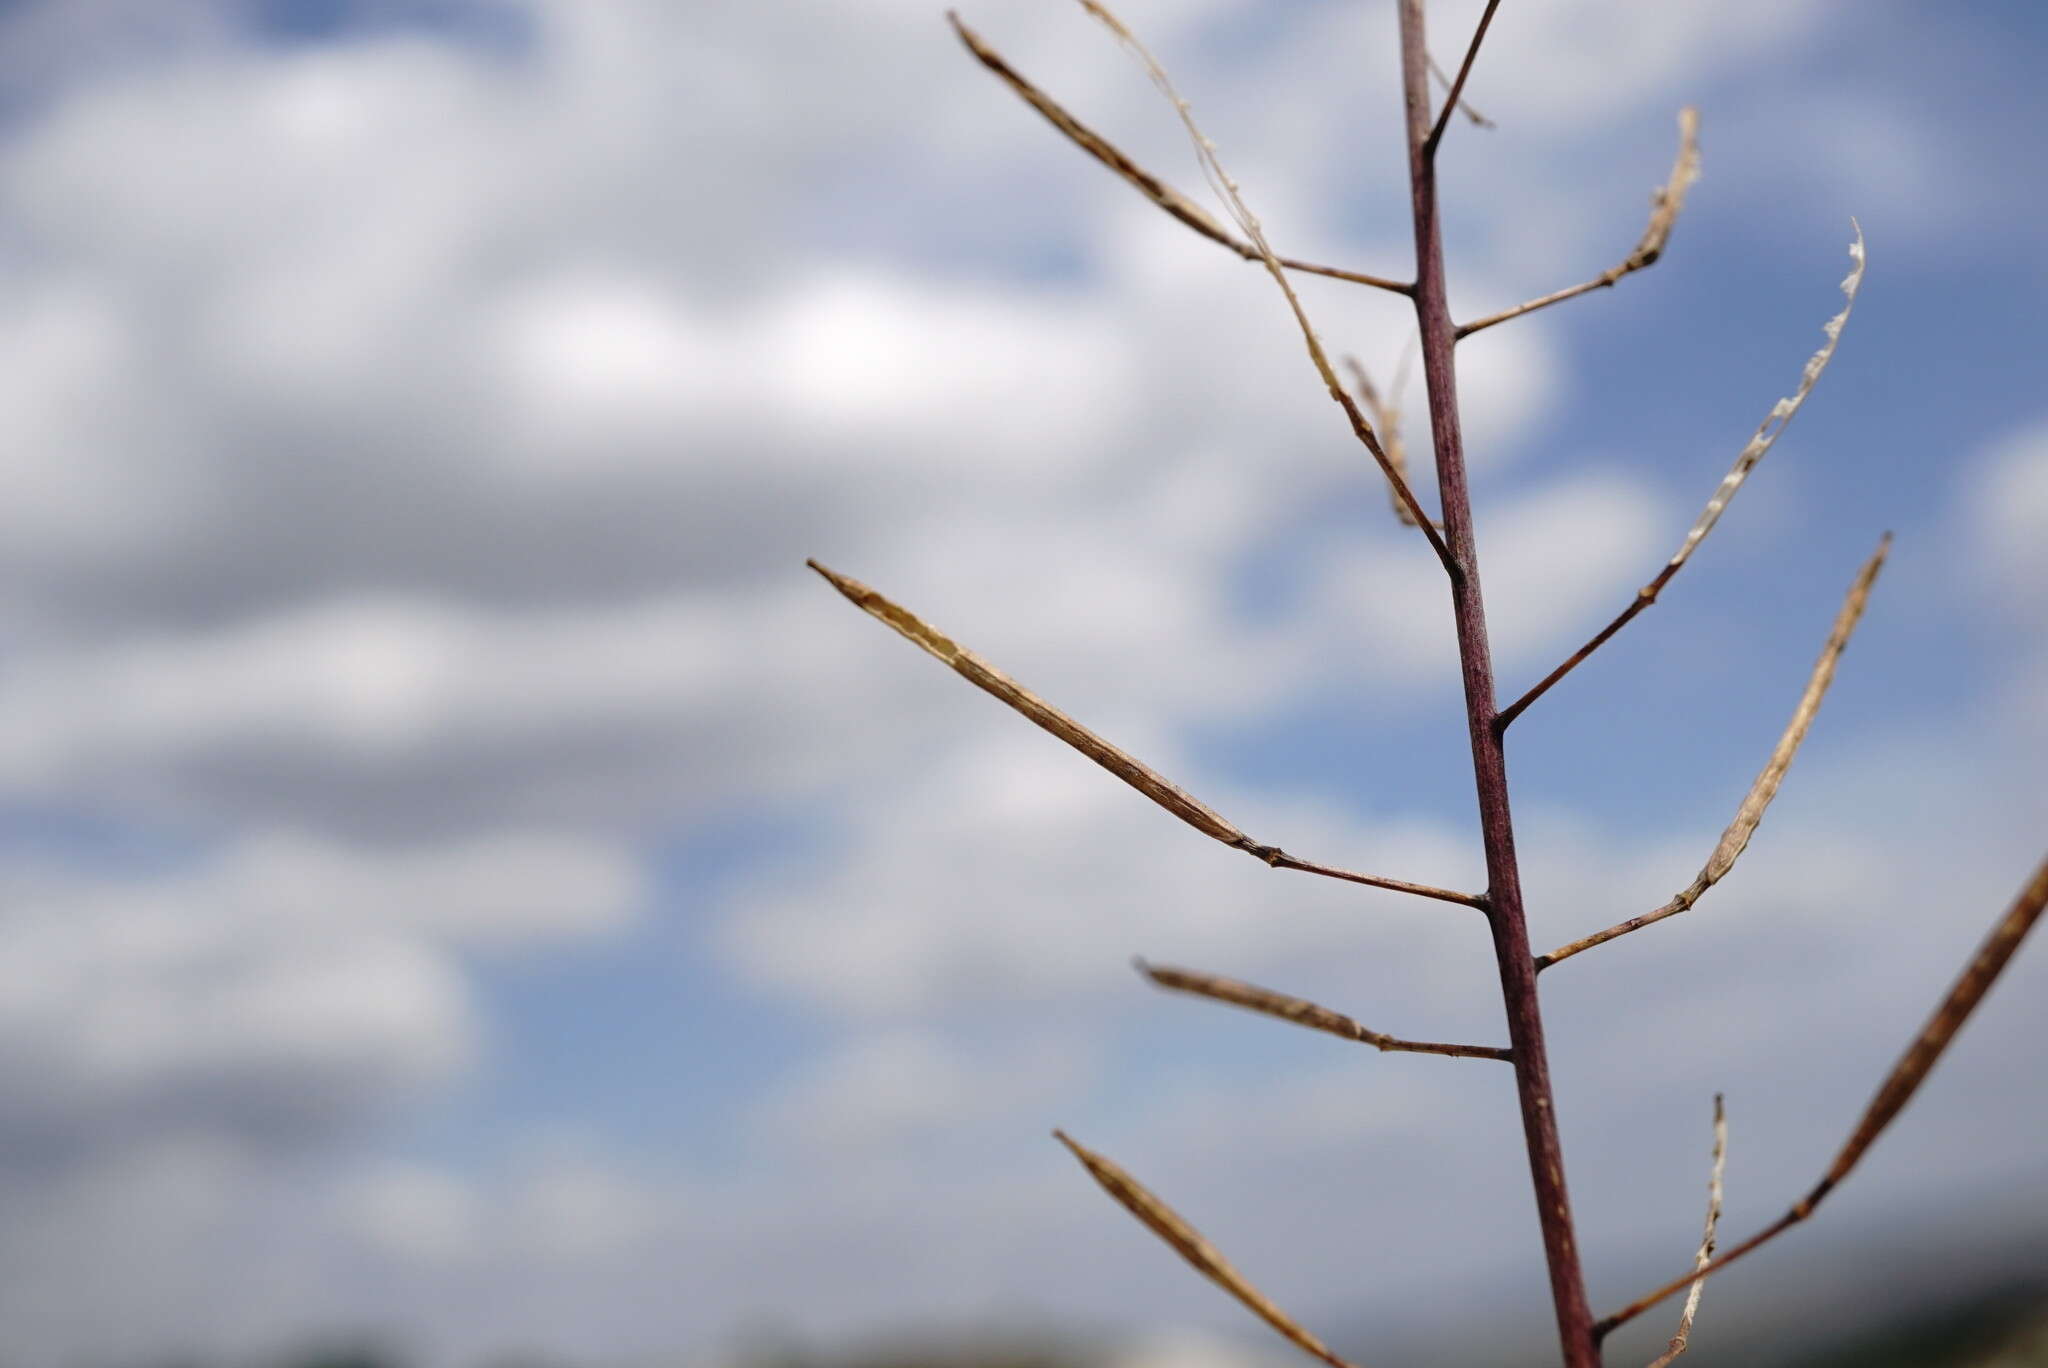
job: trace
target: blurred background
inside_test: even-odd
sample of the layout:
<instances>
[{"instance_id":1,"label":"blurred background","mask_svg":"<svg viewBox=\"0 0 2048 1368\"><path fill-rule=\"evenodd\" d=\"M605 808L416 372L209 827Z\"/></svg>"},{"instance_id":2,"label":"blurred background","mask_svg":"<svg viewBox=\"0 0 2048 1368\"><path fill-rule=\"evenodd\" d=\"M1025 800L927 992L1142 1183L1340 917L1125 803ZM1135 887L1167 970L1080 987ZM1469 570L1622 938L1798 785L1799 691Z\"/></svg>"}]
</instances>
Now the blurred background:
<instances>
[{"instance_id":1,"label":"blurred background","mask_svg":"<svg viewBox=\"0 0 2048 1368\"><path fill-rule=\"evenodd\" d=\"M1058 1123L1155 1186L1282 1303L1366 1363L1548 1362L1551 1325L1511 1086L1492 1063L1376 1053L1145 988L1130 954L1268 982L1412 1038L1503 1039L1484 928L1462 909L1271 872L1180 825L848 607L802 566L811 555L890 594L1199 794L1254 835L1308 858L1464 888L1482 882L1441 577L1317 385L1270 281L1143 203L972 64L924 0L10 0L0 8L0 1354L9 1365L1059 1363L1228 1368L1282 1361L1236 1310L1112 1206L1046 1135ZM1507 0L1468 91L1496 130L1454 124L1444 154L1454 307L1465 318L1592 276L1624 257L1671 162L1679 106L1701 108L1704 172L1662 264L1609 290L1474 337L1459 354L1502 692L1521 693L1661 565L1838 308L1853 214L1869 238L1870 275L1834 368L1664 600L1516 725L1511 756L1536 941L1547 947L1657 905L1693 877L1785 723L1850 578L1885 528L1899 539L1834 693L1747 857L1698 909L1545 975L1560 1111L1598 1310L1683 1269L1698 1239L1714 1092L1730 1109L1727 1236L1749 1233L1812 1184L1897 1053L2041 855L2048 830L2048 410L2041 381L2044 10L2027 2ZM2048 1280L2048 952L2029 946L1929 1085L1817 1220L1708 1288L1696 1362L2014 1362ZM1409 259L1390 0L1131 0L1122 10L1174 73L1281 252L1401 276ZM979 0L963 16L1025 71L1160 175L1201 185L1169 107L1078 6ZM1304 300L1331 346L1391 378L1410 339L1398 299L1311 280ZM1433 47L1453 64L1481 6L1439 0ZM1653 1355L1675 1311L1617 1337L1615 1362Z\"/></svg>"}]
</instances>

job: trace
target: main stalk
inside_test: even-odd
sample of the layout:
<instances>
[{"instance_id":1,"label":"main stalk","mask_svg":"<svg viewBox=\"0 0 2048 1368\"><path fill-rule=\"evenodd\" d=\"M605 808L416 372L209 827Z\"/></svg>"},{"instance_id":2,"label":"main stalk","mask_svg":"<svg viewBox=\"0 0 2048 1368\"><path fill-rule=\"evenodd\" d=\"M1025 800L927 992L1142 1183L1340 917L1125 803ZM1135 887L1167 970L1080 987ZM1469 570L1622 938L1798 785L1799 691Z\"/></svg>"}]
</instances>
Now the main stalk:
<instances>
[{"instance_id":1,"label":"main stalk","mask_svg":"<svg viewBox=\"0 0 2048 1368\"><path fill-rule=\"evenodd\" d=\"M1475 545L1455 383L1455 331L1447 305L1433 148L1427 142L1434 122L1422 0L1400 0L1399 19L1416 256L1414 292L1441 496L1445 540L1451 554L1451 587L1488 879L1488 914L1496 952L1524 1128L1565 1368L1598 1368L1601 1362L1572 1223L1515 849L1504 757Z\"/></svg>"}]
</instances>

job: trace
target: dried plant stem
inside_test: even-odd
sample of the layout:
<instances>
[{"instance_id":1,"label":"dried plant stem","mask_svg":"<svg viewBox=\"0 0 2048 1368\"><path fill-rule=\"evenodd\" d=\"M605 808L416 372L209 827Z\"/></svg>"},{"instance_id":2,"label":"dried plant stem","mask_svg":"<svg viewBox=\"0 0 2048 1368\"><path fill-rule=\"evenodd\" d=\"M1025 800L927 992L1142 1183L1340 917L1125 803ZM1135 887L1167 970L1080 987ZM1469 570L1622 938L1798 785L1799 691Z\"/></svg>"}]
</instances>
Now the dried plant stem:
<instances>
[{"instance_id":1,"label":"dried plant stem","mask_svg":"<svg viewBox=\"0 0 2048 1368\"><path fill-rule=\"evenodd\" d=\"M1302 861L1273 846L1261 845L1212 809L1124 751L1110 743L869 586L834 571L814 559L806 563L851 602L952 668L956 673L1077 750L1192 827L1275 868L1289 869L1472 907L1484 907L1484 899L1479 896Z\"/></svg>"},{"instance_id":2,"label":"dried plant stem","mask_svg":"<svg viewBox=\"0 0 2048 1368\"><path fill-rule=\"evenodd\" d=\"M1833 356L1860 289L1865 267L1865 248L1860 226L1855 226L1855 237L1849 249L1853 267L1840 286L1845 296L1844 307L1823 326L1826 341L1807 362L1795 393L1777 401L1741 452L1673 556L1650 583L1639 590L1630 605L1534 687L1501 712L1496 725L1503 729L1643 610L1652 604L1716 523L1753 468L1769 450L1804 403Z\"/></svg>"},{"instance_id":3,"label":"dried plant stem","mask_svg":"<svg viewBox=\"0 0 2048 1368\"><path fill-rule=\"evenodd\" d=\"M1602 1336L1703 1277L1713 1274L1810 1216L1827 1195L1847 1177L1863 1155L1905 1106L2008 963L2048 903L2048 858L2044 858L1973 958L1892 1069L1821 1181L1779 1220L1702 1267L1657 1289L1599 1322L1595 1333Z\"/></svg>"},{"instance_id":4,"label":"dried plant stem","mask_svg":"<svg viewBox=\"0 0 2048 1368\"><path fill-rule=\"evenodd\" d=\"M1372 423L1377 429L1391 466L1406 479L1408 473L1407 455L1399 424L1400 414L1389 400L1383 399L1361 362L1356 357L1348 356L1343 359L1351 373L1361 399L1370 413ZM1415 515L1389 485L1389 501L1396 519L1405 525L1415 526Z\"/></svg>"},{"instance_id":5,"label":"dried plant stem","mask_svg":"<svg viewBox=\"0 0 2048 1368\"><path fill-rule=\"evenodd\" d=\"M1268 241L1260 223L1242 197L1238 185L1223 167L1214 144L1194 121L1189 103L1181 96L1165 70L1126 24L1098 0L1078 0L1084 10L1110 30L1145 68L1157 88L1171 102L1189 136L1206 178L1228 209L1234 221L1257 250L1293 314L1310 358L1331 399L1344 411L1354 435L1374 457L1398 497L1406 505L1448 572L1454 574L1449 548L1420 505L1402 472L1395 467L1372 427L1340 381L1299 298Z\"/></svg>"},{"instance_id":6,"label":"dried plant stem","mask_svg":"<svg viewBox=\"0 0 2048 1368\"><path fill-rule=\"evenodd\" d=\"M1429 144L1431 113L1423 0L1400 0L1398 11L1417 267L1415 301L1450 565L1452 598L1483 842L1489 879L1488 912L1501 984L1527 1150L1565 1368L1598 1368L1600 1361L1570 1209L1534 970L1522 901L1501 730L1495 724L1495 694L1458 408L1454 356L1456 337L1448 309L1433 150Z\"/></svg>"},{"instance_id":7,"label":"dried plant stem","mask_svg":"<svg viewBox=\"0 0 2048 1368\"><path fill-rule=\"evenodd\" d=\"M1229 232L1193 200L1142 167L1022 75L951 10L946 17L965 46L987 68L1071 141L1127 182L1158 207L1204 237L1250 261L1263 260L1259 248ZM1355 283L1403 295L1412 293L1411 283L1282 256L1277 262L1287 269Z\"/></svg>"},{"instance_id":8,"label":"dried plant stem","mask_svg":"<svg viewBox=\"0 0 2048 1368\"><path fill-rule=\"evenodd\" d=\"M1424 143L1424 156L1434 157L1450 118L1460 105L1462 93L1501 0L1489 0L1477 25L1455 78L1451 82L1441 112L1436 119ZM1467 108L1475 122L1486 123L1476 114Z\"/></svg>"},{"instance_id":9,"label":"dried plant stem","mask_svg":"<svg viewBox=\"0 0 2048 1368\"><path fill-rule=\"evenodd\" d=\"M1461 97L1455 107L1465 114L1469 122L1478 127L1489 129L1497 127L1494 121L1485 116L1467 100ZM1432 56L1429 60L1429 67L1432 77L1448 91L1452 84L1452 80L1440 67Z\"/></svg>"},{"instance_id":10,"label":"dried plant stem","mask_svg":"<svg viewBox=\"0 0 2048 1368\"><path fill-rule=\"evenodd\" d=\"M1695 1259L1695 1271L1704 1270L1710 1263L1715 1249L1718 1223L1722 1206L1727 1132L1723 1099L1718 1093L1714 1101L1713 1143L1709 1185L1709 1194L1702 1240ZM1692 1283L1678 1326L1664 1353L1650 1363L1647 1368L1665 1368L1686 1351L1704 1287L1704 1277Z\"/></svg>"},{"instance_id":11,"label":"dried plant stem","mask_svg":"<svg viewBox=\"0 0 2048 1368\"><path fill-rule=\"evenodd\" d=\"M1253 844L1238 846L1274 868L1308 873L1330 878L1484 910L1487 904L1484 896L1472 894L1300 860L1275 847Z\"/></svg>"},{"instance_id":12,"label":"dried plant stem","mask_svg":"<svg viewBox=\"0 0 2048 1368\"><path fill-rule=\"evenodd\" d=\"M1353 1368L1349 1363L1332 1352L1320 1339L1297 1323L1240 1274L1217 1249L1179 1215L1114 1162L1074 1141L1063 1131L1055 1130L1053 1135L1076 1156L1093 1178L1115 1199L1198 1270L1297 1347L1334 1368Z\"/></svg>"},{"instance_id":13,"label":"dried plant stem","mask_svg":"<svg viewBox=\"0 0 2048 1368\"><path fill-rule=\"evenodd\" d=\"M1512 1061L1512 1052L1504 1048L1410 1041L1373 1031L1351 1018L1326 1007L1239 980L1166 966L1154 966L1138 958L1133 964L1154 986L1223 1002L1346 1039L1371 1045L1383 1052L1403 1052Z\"/></svg>"},{"instance_id":14,"label":"dried plant stem","mask_svg":"<svg viewBox=\"0 0 2048 1368\"><path fill-rule=\"evenodd\" d=\"M1725 876L1746 848L1806 736L1836 672L1837 665L1865 609L1871 589L1887 555L1892 537L1887 532L1850 587L1793 715L1710 858L1690 885L1662 906L1537 957L1536 966L1539 972L1576 954L1690 909L1707 890Z\"/></svg>"},{"instance_id":15,"label":"dried plant stem","mask_svg":"<svg viewBox=\"0 0 2048 1368\"><path fill-rule=\"evenodd\" d=\"M1653 194L1650 220L1637 245L1621 263L1589 281L1534 299L1503 311L1459 326L1456 333L1460 339L1495 325L1602 288L1610 288L1622 278L1650 266L1660 258L1689 188L1698 179L1697 111L1689 107L1679 112L1680 145L1667 184Z\"/></svg>"}]
</instances>

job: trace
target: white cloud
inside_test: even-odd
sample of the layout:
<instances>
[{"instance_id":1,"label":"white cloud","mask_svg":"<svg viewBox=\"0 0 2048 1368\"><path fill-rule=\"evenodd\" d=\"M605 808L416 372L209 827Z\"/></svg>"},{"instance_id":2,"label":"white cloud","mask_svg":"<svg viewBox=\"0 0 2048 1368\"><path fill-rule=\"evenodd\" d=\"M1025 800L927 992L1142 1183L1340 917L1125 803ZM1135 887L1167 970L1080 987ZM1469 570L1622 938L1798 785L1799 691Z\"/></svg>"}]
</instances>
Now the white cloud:
<instances>
[{"instance_id":1,"label":"white cloud","mask_svg":"<svg viewBox=\"0 0 2048 1368\"><path fill-rule=\"evenodd\" d=\"M370 854L288 837L251 839L185 873L123 878L72 873L16 873L4 921L12 950L0 974L0 1064L10 1079L10 1129L28 1142L83 1154L191 1131L259 1145L323 1143L454 1075L472 1060L483 1032L456 949L584 939L622 926L642 897L636 869L612 848L558 837L507 834L448 848Z\"/></svg>"},{"instance_id":2,"label":"white cloud","mask_svg":"<svg viewBox=\"0 0 2048 1368\"><path fill-rule=\"evenodd\" d=\"M647 1352L750 1313L787 1312L833 1330L1033 1294L1098 1315L1206 1316L1213 1293L1097 1234L1122 1219L1049 1151L1035 1167L995 1142L1069 1106L1278 1264L1277 1284L1350 1303L1360 1278L1421 1302L1447 1263L1492 1256L1519 1193L1495 1160L1513 1115L1486 1066L1423 1085L1419 1068L1231 1018L1248 1047L1129 1061L1135 1012L1204 1041L1205 1006L1147 996L1123 963L1131 951L1272 980L1404 1033L1493 1038L1484 937L1464 912L1272 872L1198 837L841 604L798 568L806 553L875 583L1200 792L1253 832L1310 857L1470 887L1470 846L1397 781L1371 816L1226 781L1190 736L1259 728L1343 680L1402 717L1449 662L1441 578L1417 537L1385 522L1371 471L1315 382L1270 281L1143 206L961 57L935 13L898 0L776 8L584 0L535 5L536 49L511 62L416 38L272 51L226 43L201 5L41 5L66 74L0 146L0 422L7 673L0 681L0 785L11 803L220 831L223 848L189 867L134 876L22 875L1 921L0 1053L25 1166L0 1166L13 1234L0 1244L0 1315L27 1361L136 1358L211 1336L250 1350L313 1321L389 1319L444 1347ZM1556 1026L1588 1187L1589 1240L1641 1231L1667 1110L1695 1160L1697 1099L1737 1067L1758 1079L1756 1190L1802 1182L1896 1045L1861 1026L1874 1002L1907 1023L1969 940L2018 834L1945 845L1876 799L1969 745L1983 718L1855 769L1799 772L1828 802L1782 809L1712 906L1610 953L1619 1012L1589 1009L1590 966L1560 972ZM489 1040L468 960L630 930L646 877L616 838L795 794L811 800L830 841L746 871L705 929L743 989L845 1036L751 1098L687 1097L691 1142L760 1123L826 1143L754 1147L721 1187L572 1153L493 1177L459 1163L306 1163L464 1073ZM1493 308L1616 260L1664 166L1668 109L1713 82L1750 97L1821 10L1812 4L1607 8L1533 1L1506 7L1472 94L1505 128L1452 145L1455 288ZM1175 64L1257 206L1287 249L1399 273L1406 242L1384 12L1140 1L1129 13ZM1481 509L1501 662L1539 666L1625 600L1680 530L1635 482L1536 473ZM1191 188L1183 137L1139 73L1078 15L1015 0L972 16L1007 51L1149 164ZM1668 895L1712 840L1592 830L1580 843L1532 824L1530 883L1566 934ZM1533 458L1561 391L1563 314L1472 339L1461 359L1475 465ZM1988 474L1974 524L1993 583L2046 582L2031 437ZM1967 1131L1980 1098L2031 1131L2009 1079L1959 1073L1960 1105L1913 1117L1937 1142L1870 1188L1888 1198L1985 1154ZM1307 285L1331 346L1389 362L1408 326L1399 299ZM1866 106L1833 92L1809 138L1876 189ZM1923 802L1955 827L2019 825L2028 809L1959 782ZM184 34L95 71L77 52L146 19ZM1971 1038L2023 1061L2030 979ZM1357 1255L1349 1199L1415 1243ZM868 1147L916 1136L929 1168L883 1172ZM1333 529L1328 512L1365 493L1376 522ZM1934 134L1911 145L1917 174L1953 161Z\"/></svg>"},{"instance_id":3,"label":"white cloud","mask_svg":"<svg viewBox=\"0 0 2048 1368\"><path fill-rule=\"evenodd\" d=\"M475 1255L477 1245L478 1201L468 1185L458 1177L416 1164L395 1164L359 1176L346 1187L341 1198L340 1223L370 1245L377 1254L401 1264L449 1265Z\"/></svg>"},{"instance_id":4,"label":"white cloud","mask_svg":"<svg viewBox=\"0 0 2048 1368\"><path fill-rule=\"evenodd\" d=\"M1790 4L1743 0L1708 11L1664 6L1616 8L1589 0L1540 0L1501 15L1488 37L1489 64L1471 90L1492 116L1561 137L1658 95L1683 104L1689 89L1727 68L1790 45L1820 23L1826 7L1808 0Z\"/></svg>"},{"instance_id":5,"label":"white cloud","mask_svg":"<svg viewBox=\"0 0 2048 1368\"><path fill-rule=\"evenodd\" d=\"M1047 1038L985 1050L970 1050L942 1036L917 1030L895 1029L857 1037L814 1063L805 1074L789 1082L760 1105L755 1120L765 1140L819 1153L845 1155L985 1126L991 1122L1033 1119L1056 1100L1071 1096L1092 1072L1091 1052L1080 1041Z\"/></svg>"},{"instance_id":6,"label":"white cloud","mask_svg":"<svg viewBox=\"0 0 2048 1368\"><path fill-rule=\"evenodd\" d=\"M1495 666L1513 669L1566 653L1575 643L1561 639L1622 607L1653 567L1661 506L1641 481L1598 470L1540 487L1495 510L1482 510L1478 529ZM1441 683L1457 649L1441 569L1430 555L1384 544L1334 549L1315 573L1312 604L1303 621L1342 624L1337 640L1347 643L1345 666L1353 678L1365 677L1412 692L1420 683Z\"/></svg>"},{"instance_id":7,"label":"white cloud","mask_svg":"<svg viewBox=\"0 0 2048 1368\"><path fill-rule=\"evenodd\" d=\"M1955 534L1972 559L1974 577L1983 592L1984 615L1996 631L2009 633L2021 656L2003 687L2002 708L2034 737L2048 736L2048 646L2025 630L2048 614L2048 507L2048 426L2033 426L2001 439L1982 457L1963 502Z\"/></svg>"},{"instance_id":8,"label":"white cloud","mask_svg":"<svg viewBox=\"0 0 2048 1368\"><path fill-rule=\"evenodd\" d=\"M1994 592L2024 601L2042 598L2042 585L2048 585L2048 427L2036 427L2016 433L1997 443L1981 461L1966 511L1972 525L1967 529L1979 550L1982 573Z\"/></svg>"},{"instance_id":9,"label":"white cloud","mask_svg":"<svg viewBox=\"0 0 2048 1368\"><path fill-rule=\"evenodd\" d=\"M753 981L840 1011L884 1017L1028 1001L1073 1001L1128 982L1132 954L1238 972L1298 963L1361 933L1320 881L1270 871L1188 829L1064 746L1009 719L992 719L987 736L940 757L911 781L870 795L842 835L839 854L747 889L720 932L734 969ZM1427 820L1380 823L1361 829L1309 804L1263 801L1195 772L1154 739L1111 727L1108 733L1252 832L1304 856L1452 886L1471 882L1472 868L1449 834ZM1430 911L1396 919L1413 934L1447 935L1458 914L1429 903Z\"/></svg>"},{"instance_id":10,"label":"white cloud","mask_svg":"<svg viewBox=\"0 0 2048 1368\"><path fill-rule=\"evenodd\" d=\"M1280 1362L1284 1356L1278 1351L1262 1351L1235 1338L1226 1338L1212 1331L1190 1328L1167 1328L1141 1337L1118 1349L1110 1362L1112 1368L1255 1368Z\"/></svg>"}]
</instances>

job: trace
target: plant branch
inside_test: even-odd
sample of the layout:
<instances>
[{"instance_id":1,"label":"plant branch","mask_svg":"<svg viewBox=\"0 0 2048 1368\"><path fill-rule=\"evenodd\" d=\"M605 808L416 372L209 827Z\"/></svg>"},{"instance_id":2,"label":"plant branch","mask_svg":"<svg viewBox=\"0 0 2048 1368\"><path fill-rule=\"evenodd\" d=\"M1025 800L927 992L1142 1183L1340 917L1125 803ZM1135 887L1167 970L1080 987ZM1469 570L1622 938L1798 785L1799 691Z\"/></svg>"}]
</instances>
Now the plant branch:
<instances>
[{"instance_id":1,"label":"plant branch","mask_svg":"<svg viewBox=\"0 0 2048 1368\"><path fill-rule=\"evenodd\" d=\"M1660 907L1537 957L1538 972L1583 951L1690 909L1700 897L1730 871L1756 830L1806 736L1836 672L1837 664L1866 607L1868 596L1888 552L1891 536L1887 532L1850 587L1793 715L1710 858L1690 885Z\"/></svg>"},{"instance_id":2,"label":"plant branch","mask_svg":"<svg viewBox=\"0 0 2048 1368\"><path fill-rule=\"evenodd\" d=\"M1456 106L1474 126L1490 130L1496 128L1497 124L1479 111L1467 100L1461 98ZM1445 74L1431 55L1428 65L1432 77L1448 91L1451 85L1451 78Z\"/></svg>"},{"instance_id":3,"label":"plant branch","mask_svg":"<svg viewBox=\"0 0 2048 1368\"><path fill-rule=\"evenodd\" d=\"M1407 456L1399 425L1400 413L1389 401L1383 399L1360 361L1354 356L1345 356L1344 361L1379 433L1391 466L1405 478L1408 473ZM1416 526L1415 515L1390 484L1389 501L1396 519L1405 525ZM1398 377L1394 386L1398 390L1400 383Z\"/></svg>"},{"instance_id":4,"label":"plant branch","mask_svg":"<svg viewBox=\"0 0 2048 1368\"><path fill-rule=\"evenodd\" d=\"M1254 844L1238 846L1276 869L1291 870L1456 904L1483 910L1488 906L1484 895L1471 894L1430 885L1352 871L1347 869L1301 860L1276 847Z\"/></svg>"},{"instance_id":5,"label":"plant branch","mask_svg":"<svg viewBox=\"0 0 2048 1368\"><path fill-rule=\"evenodd\" d=\"M1451 592L1481 828L1489 879L1488 906L1530 1169L1565 1368L1600 1368L1570 1209L1533 963L1529 952L1501 731L1495 726L1495 688L1473 526L1456 388L1455 333L1448 308L1434 160L1427 145L1432 118L1423 0L1400 0L1398 10L1416 261L1415 303L1447 542L1452 551Z\"/></svg>"},{"instance_id":6,"label":"plant branch","mask_svg":"<svg viewBox=\"0 0 2048 1368\"><path fill-rule=\"evenodd\" d=\"M1290 1342L1333 1368L1354 1368L1284 1312L1237 1271L1220 1252L1178 1214L1114 1162L1076 1142L1063 1131L1054 1130L1054 1137L1070 1150L1102 1188L1199 1271Z\"/></svg>"},{"instance_id":7,"label":"plant branch","mask_svg":"<svg viewBox=\"0 0 2048 1368\"><path fill-rule=\"evenodd\" d=\"M1166 966L1154 966L1141 959L1132 961L1140 974L1161 989L1182 992L1233 1005L1346 1039L1371 1045L1383 1052L1403 1052L1512 1061L1512 1051L1503 1048L1402 1040L1373 1030L1332 1009L1239 980Z\"/></svg>"},{"instance_id":8,"label":"plant branch","mask_svg":"<svg viewBox=\"0 0 2048 1368\"><path fill-rule=\"evenodd\" d=\"M1261 260L1261 250L1224 229L1206 210L1169 184L1144 169L1114 145L1086 125L1021 74L950 10L946 18L970 53L1078 147L1126 181L1158 207L1202 236L1253 262ZM1355 283L1403 295L1413 292L1410 283L1290 258L1279 258L1279 264L1288 269Z\"/></svg>"},{"instance_id":9,"label":"plant branch","mask_svg":"<svg viewBox=\"0 0 2048 1368\"><path fill-rule=\"evenodd\" d=\"M1461 339L1481 330L1598 289L1611 287L1624 277L1652 265L1660 258L1689 188L1698 179L1697 111L1689 107L1679 112L1680 145L1667 184L1653 193L1650 220L1636 247L1616 266L1589 281L1563 289L1458 327L1457 335Z\"/></svg>"},{"instance_id":10,"label":"plant branch","mask_svg":"<svg viewBox=\"0 0 2048 1368\"><path fill-rule=\"evenodd\" d=\"M1888 1075L1821 1181L1777 1221L1699 1269L1654 1291L1602 1320L1595 1329L1600 1337L1703 1277L1713 1274L1807 1218L1842 1181L1919 1088L1950 1043L1996 981L2048 903L2048 857L2044 859Z\"/></svg>"},{"instance_id":11,"label":"plant branch","mask_svg":"<svg viewBox=\"0 0 2048 1368\"><path fill-rule=\"evenodd\" d=\"M1534 687L1501 713L1496 725L1503 729L1643 610L1652 604L1714 526L1753 468L1771 448L1804 403L1833 356L1860 289L1865 267L1864 240L1858 225L1849 252L1853 265L1840 287L1846 297L1844 307L1823 326L1826 341L1804 366L1800 383L1793 394L1778 400L1741 452L1673 556L1650 583L1641 588L1630 605Z\"/></svg>"},{"instance_id":12,"label":"plant branch","mask_svg":"<svg viewBox=\"0 0 2048 1368\"><path fill-rule=\"evenodd\" d=\"M814 559L806 563L851 602L949 666L959 675L1077 750L1192 827L1234 849L1242 850L1269 865L1475 907L1484 907L1483 897L1298 860L1280 849L1255 842L1239 828L1146 765L1104 739L869 586L834 571Z\"/></svg>"},{"instance_id":13,"label":"plant branch","mask_svg":"<svg viewBox=\"0 0 2048 1368\"><path fill-rule=\"evenodd\" d=\"M1441 112L1436 119L1423 144L1423 155L1433 158L1452 114L1459 106L1462 93L1499 4L1501 0L1488 0L1455 78L1451 83ZM1474 121L1483 122L1477 115L1473 114Z\"/></svg>"},{"instance_id":14,"label":"plant branch","mask_svg":"<svg viewBox=\"0 0 2048 1368\"><path fill-rule=\"evenodd\" d=\"M1713 1147L1710 1171L1709 1196L1702 1240L1695 1259L1695 1271L1704 1270L1710 1263L1715 1249L1718 1223L1723 1201L1723 1175L1725 1163L1727 1131L1722 1095L1716 1094L1714 1102ZM1692 1283L1677 1329L1663 1354L1649 1364L1647 1368L1665 1368L1687 1350L1704 1285L1703 1277Z\"/></svg>"},{"instance_id":15,"label":"plant branch","mask_svg":"<svg viewBox=\"0 0 2048 1368\"><path fill-rule=\"evenodd\" d=\"M1125 23L1098 0L1078 0L1084 9L1112 32L1145 68L1156 87L1172 104L1190 138L1206 178L1227 207L1235 223L1256 248L1292 312L1312 362L1330 397L1344 412L1356 437L1371 452L1398 496L1409 509L1449 575L1457 575L1448 546L1421 507L1403 474L1396 468L1365 417L1338 378L1296 292L1266 238L1262 226L1243 199L1238 186L1223 167L1214 144L1194 121L1190 106L1174 86L1169 75Z\"/></svg>"}]
</instances>

